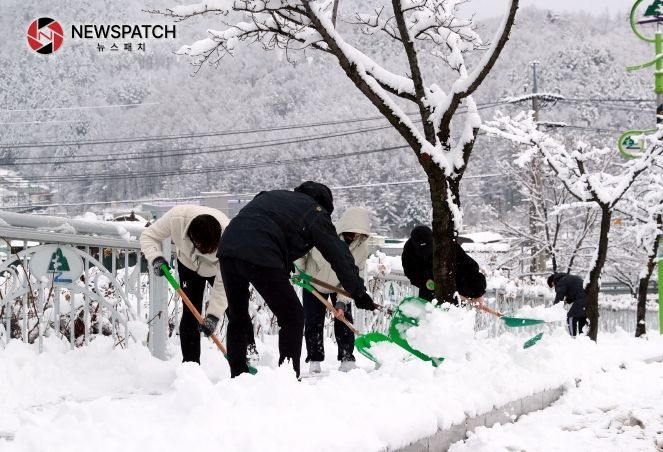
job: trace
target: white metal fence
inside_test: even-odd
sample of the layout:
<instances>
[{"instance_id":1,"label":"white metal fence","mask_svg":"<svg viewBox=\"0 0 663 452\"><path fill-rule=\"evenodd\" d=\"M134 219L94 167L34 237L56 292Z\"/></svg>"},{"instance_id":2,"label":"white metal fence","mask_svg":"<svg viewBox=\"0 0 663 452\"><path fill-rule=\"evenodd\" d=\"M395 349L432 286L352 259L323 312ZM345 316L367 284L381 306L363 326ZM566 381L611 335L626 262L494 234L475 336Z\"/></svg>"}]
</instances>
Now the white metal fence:
<instances>
[{"instance_id":1,"label":"white metal fence","mask_svg":"<svg viewBox=\"0 0 663 452\"><path fill-rule=\"evenodd\" d=\"M72 348L85 345L97 335L111 336L119 347L146 343L155 357L165 358L168 338L177 332L182 306L177 296L169 292L164 278L155 278L141 254L138 239L143 226L126 222L112 223L0 212L0 348L13 339L42 345L44 337L56 336L69 342ZM416 291L402 274L391 273L366 275L367 285L376 302L393 307L407 296L416 295ZM505 313L514 312L525 304L535 305L553 302L550 298L528 296L523 293L495 290L487 294L488 301L493 308ZM600 309L600 331L614 332L618 327L630 332L635 332L635 311ZM251 311L257 335L276 334L278 328L275 319L260 297L254 294L251 304ZM383 312L370 313L357 309L354 320L361 331L386 331L390 320L389 315ZM503 323L481 312L477 317L476 329L496 336L504 331ZM647 330L658 331L658 314L652 311L647 313ZM163 243L167 255L170 250L170 243ZM334 336L329 321L328 336Z\"/></svg>"}]
</instances>

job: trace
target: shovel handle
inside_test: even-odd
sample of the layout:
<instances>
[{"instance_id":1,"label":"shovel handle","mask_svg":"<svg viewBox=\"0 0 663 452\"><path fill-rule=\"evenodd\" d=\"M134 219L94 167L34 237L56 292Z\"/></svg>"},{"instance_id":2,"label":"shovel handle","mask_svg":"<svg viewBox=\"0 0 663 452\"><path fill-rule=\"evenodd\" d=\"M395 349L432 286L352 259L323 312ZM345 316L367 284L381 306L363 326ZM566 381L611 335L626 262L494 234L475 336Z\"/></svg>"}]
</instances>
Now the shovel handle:
<instances>
[{"instance_id":1,"label":"shovel handle","mask_svg":"<svg viewBox=\"0 0 663 452\"><path fill-rule=\"evenodd\" d=\"M312 292L325 306L332 314L336 314L336 310L331 303L316 290L314 289ZM353 324L348 321L344 316L337 318L346 325L354 334L360 334L360 332L355 328Z\"/></svg>"},{"instance_id":2,"label":"shovel handle","mask_svg":"<svg viewBox=\"0 0 663 452\"><path fill-rule=\"evenodd\" d=\"M461 296L461 299L467 302L472 306L478 309L496 316L500 318L504 316L503 314L487 306L481 301L475 301L466 297ZM478 300L484 300L481 296Z\"/></svg>"},{"instance_id":3,"label":"shovel handle","mask_svg":"<svg viewBox=\"0 0 663 452\"><path fill-rule=\"evenodd\" d=\"M353 298L351 294L345 290L341 288L334 286L331 284L324 281L322 281L314 277L311 277L310 281L315 284L326 289L331 290L337 293L338 294L351 299Z\"/></svg>"},{"instance_id":4,"label":"shovel handle","mask_svg":"<svg viewBox=\"0 0 663 452\"><path fill-rule=\"evenodd\" d=\"M332 291L347 298L352 299L354 298L350 293L343 289L326 282L318 279L314 277L310 277L310 282L324 288ZM387 315L392 313L382 305L374 303L380 311L386 309Z\"/></svg>"},{"instance_id":5,"label":"shovel handle","mask_svg":"<svg viewBox=\"0 0 663 452\"><path fill-rule=\"evenodd\" d=\"M494 315L501 318L502 316L503 318L503 314L499 312L488 307L482 303L478 303L477 305L476 303L477 308L484 311Z\"/></svg>"},{"instance_id":6,"label":"shovel handle","mask_svg":"<svg viewBox=\"0 0 663 452\"><path fill-rule=\"evenodd\" d=\"M171 285L177 292L198 323L202 325L204 323L204 319L196 308L192 303L186 294L174 278L170 272L169 268L166 264L162 264L161 268L164 273L164 275ZM222 343L214 333L209 336L223 354L226 355L227 351Z\"/></svg>"},{"instance_id":7,"label":"shovel handle","mask_svg":"<svg viewBox=\"0 0 663 452\"><path fill-rule=\"evenodd\" d=\"M180 296L187 307L195 317L199 324L203 325L204 320L198 311L181 288L178 288L177 292ZM223 354L226 355L227 351L222 343L214 333L209 336Z\"/></svg>"}]
</instances>

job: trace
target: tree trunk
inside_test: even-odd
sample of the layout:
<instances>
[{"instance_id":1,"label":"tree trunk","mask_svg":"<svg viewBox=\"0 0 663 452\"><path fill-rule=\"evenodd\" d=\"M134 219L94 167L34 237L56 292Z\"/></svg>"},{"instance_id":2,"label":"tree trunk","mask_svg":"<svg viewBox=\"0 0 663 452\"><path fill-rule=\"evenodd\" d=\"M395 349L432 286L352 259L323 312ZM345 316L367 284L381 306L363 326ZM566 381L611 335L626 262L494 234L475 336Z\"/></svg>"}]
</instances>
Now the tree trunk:
<instances>
[{"instance_id":1,"label":"tree trunk","mask_svg":"<svg viewBox=\"0 0 663 452\"><path fill-rule=\"evenodd\" d=\"M456 234L454 228L453 215L447 203L449 195L449 188L443 172L436 164L428 166L430 189L433 213L433 220L432 224L434 243L433 266L433 277L435 284L435 296L439 303L446 302L456 304L457 300L453 296L456 290L455 281L455 249L454 244Z\"/></svg>"},{"instance_id":2,"label":"tree trunk","mask_svg":"<svg viewBox=\"0 0 663 452\"><path fill-rule=\"evenodd\" d=\"M608 242L608 237L611 224L611 219L612 211L609 206L600 203L601 211L601 219L598 248L595 261L589 275L589 282L585 289L587 297L587 309L586 313L590 325L589 330L589 336L593 341L597 341L599 312L598 303L599 286L600 278L607 256Z\"/></svg>"}]
</instances>

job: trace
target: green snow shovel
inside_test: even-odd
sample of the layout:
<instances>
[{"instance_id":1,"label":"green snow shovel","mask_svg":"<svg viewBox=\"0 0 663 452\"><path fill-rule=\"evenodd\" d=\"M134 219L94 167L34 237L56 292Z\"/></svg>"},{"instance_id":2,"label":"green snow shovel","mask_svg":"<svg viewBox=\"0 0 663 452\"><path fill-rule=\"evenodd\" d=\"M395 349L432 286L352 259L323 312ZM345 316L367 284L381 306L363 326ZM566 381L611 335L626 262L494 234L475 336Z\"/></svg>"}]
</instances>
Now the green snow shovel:
<instances>
[{"instance_id":1,"label":"green snow shovel","mask_svg":"<svg viewBox=\"0 0 663 452\"><path fill-rule=\"evenodd\" d=\"M525 318L511 317L505 315L487 306L482 302L475 302L465 297L461 296L461 299L468 302L472 306L478 309L489 313L494 315L503 320L506 326L511 327L522 327L546 323L546 321L538 319Z\"/></svg>"},{"instance_id":2,"label":"green snow shovel","mask_svg":"<svg viewBox=\"0 0 663 452\"><path fill-rule=\"evenodd\" d=\"M406 332L411 328L419 325L420 320L423 318L426 312L426 306L431 304L428 301L418 297L408 297L403 299L394 312L389 328L389 337L396 343L424 361L430 361L435 368L444 361L445 357L432 357L423 353L413 348L406 339ZM408 310L407 314L403 311Z\"/></svg>"},{"instance_id":3,"label":"green snow shovel","mask_svg":"<svg viewBox=\"0 0 663 452\"><path fill-rule=\"evenodd\" d=\"M404 349L411 354L419 358L431 362L431 358L413 349L406 343L400 343L393 340L387 336L381 333L373 332L363 335L344 317L337 317L341 321L356 335L355 342L358 351L369 359L375 362L379 365L379 360L370 352L370 348L373 344L381 342L388 342L393 343ZM291 276L291 282L310 292L319 299L332 314L336 314L336 310L327 299L318 292L311 283L316 279L299 269L299 274Z\"/></svg>"},{"instance_id":4,"label":"green snow shovel","mask_svg":"<svg viewBox=\"0 0 663 452\"><path fill-rule=\"evenodd\" d=\"M391 338L379 332L371 332L366 334L356 337L355 342L355 346L360 353L380 366L380 361L370 350L373 345L377 343L391 343L403 349L413 356L424 361L429 361L436 368L445 358L432 358L413 348L405 341L394 340Z\"/></svg>"},{"instance_id":5,"label":"green snow shovel","mask_svg":"<svg viewBox=\"0 0 663 452\"><path fill-rule=\"evenodd\" d=\"M543 336L543 332L539 333L524 343L523 348L527 349L537 343Z\"/></svg>"},{"instance_id":6,"label":"green snow shovel","mask_svg":"<svg viewBox=\"0 0 663 452\"><path fill-rule=\"evenodd\" d=\"M171 286L179 295L184 303L193 315L200 325L204 324L204 320L196 308L182 289L171 273L168 265L164 263L161 267L165 277L169 282ZM227 361L227 351L222 343L214 333L209 336L223 354ZM257 369L247 363L249 373L254 376L257 372Z\"/></svg>"},{"instance_id":7,"label":"green snow shovel","mask_svg":"<svg viewBox=\"0 0 663 452\"><path fill-rule=\"evenodd\" d=\"M546 323L544 320L524 318L508 317L486 306L482 303L473 303L469 303L479 309L497 316L504 321L506 326L511 327L522 327ZM536 344L543 337L543 333L538 333L538 334L526 341L522 347L526 349Z\"/></svg>"}]
</instances>

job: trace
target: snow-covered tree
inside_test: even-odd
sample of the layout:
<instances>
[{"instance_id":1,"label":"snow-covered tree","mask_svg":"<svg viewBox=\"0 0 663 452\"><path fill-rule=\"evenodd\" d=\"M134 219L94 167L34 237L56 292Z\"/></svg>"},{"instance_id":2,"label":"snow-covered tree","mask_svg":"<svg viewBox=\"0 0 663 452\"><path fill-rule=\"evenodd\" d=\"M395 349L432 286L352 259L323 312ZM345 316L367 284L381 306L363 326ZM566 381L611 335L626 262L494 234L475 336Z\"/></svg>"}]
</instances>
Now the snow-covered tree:
<instances>
[{"instance_id":1,"label":"snow-covered tree","mask_svg":"<svg viewBox=\"0 0 663 452\"><path fill-rule=\"evenodd\" d=\"M501 220L501 230L505 235L515 237L514 247L521 245L529 249L529 253L519 258L523 260L549 261L553 271L569 272L578 264L582 265L582 257L587 253L587 243L595 228L597 212L590 207L583 209L558 209L557 207L568 203L572 197L564 188L550 168L540 165L540 161L534 162L517 162L521 165L512 162L506 162L500 166L518 188L523 198L529 201L515 207L515 211L520 214L521 222ZM536 265L539 272L546 270L545 265Z\"/></svg>"},{"instance_id":2,"label":"snow-covered tree","mask_svg":"<svg viewBox=\"0 0 663 452\"><path fill-rule=\"evenodd\" d=\"M336 20L338 0L220 0L213 2L178 7L158 12L180 20L202 15L223 15L222 30L208 30L208 37L180 49L179 53L188 55L201 64L205 62L217 63L225 54L233 54L241 42L258 43L268 50L284 48L288 55L297 50L312 49L332 56L355 86L380 112L411 148L428 177L433 211L434 249L434 277L436 284L436 295L439 300L453 302L455 290L455 252L452 244L463 223L458 189L474 146L481 121L472 95L490 72L507 41L518 6L518 0L509 0L507 12L491 44L484 42L475 31L472 21L458 16L458 7L464 0L410 0L374 1L362 3L351 22L369 36L383 36L400 46L400 60L379 62L380 55L370 55L348 41L336 25L344 22ZM450 70L443 80L438 67L424 67L421 52L427 52L439 58ZM477 51L486 51L475 67L469 67L465 56ZM467 109L464 117L455 121L460 107ZM416 119L411 117L408 107L416 110Z\"/></svg>"},{"instance_id":3,"label":"snow-covered tree","mask_svg":"<svg viewBox=\"0 0 663 452\"><path fill-rule=\"evenodd\" d=\"M633 188L616 207L622 215L619 222L626 231L622 234L631 246L623 246L619 248L626 257L613 265L616 277L630 286L637 299L636 337L646 334L646 325L645 320L647 291L656 263L656 259L663 236L663 179L661 175L662 161L636 181ZM626 272L629 267L633 269L632 277ZM628 265L630 259L633 265Z\"/></svg>"},{"instance_id":4,"label":"snow-covered tree","mask_svg":"<svg viewBox=\"0 0 663 452\"><path fill-rule=\"evenodd\" d=\"M537 130L537 125L529 114L523 113L514 118L498 115L495 120L483 127L487 132L509 139L517 143L528 144L529 148L522 152L519 162L525 164L537 155L541 155L568 192L575 198L576 202L562 207L575 207L586 208L593 205L600 213L598 242L588 273L585 278L585 290L587 294L587 316L590 323L589 334L591 339L596 340L598 331L598 297L600 285L600 279L607 257L609 238L612 216L616 206L635 181L638 176L656 163L663 153L663 145L661 141L663 134L662 127L656 133L645 137L644 150L639 157L615 164L614 160L618 155L616 150L608 148L596 148L580 141L572 149L568 149L565 145L544 132Z\"/></svg>"}]
</instances>

